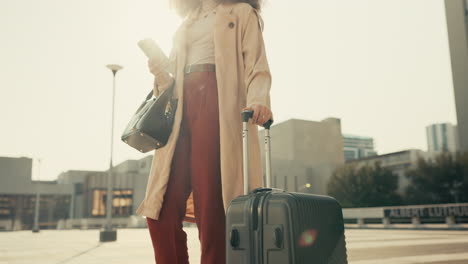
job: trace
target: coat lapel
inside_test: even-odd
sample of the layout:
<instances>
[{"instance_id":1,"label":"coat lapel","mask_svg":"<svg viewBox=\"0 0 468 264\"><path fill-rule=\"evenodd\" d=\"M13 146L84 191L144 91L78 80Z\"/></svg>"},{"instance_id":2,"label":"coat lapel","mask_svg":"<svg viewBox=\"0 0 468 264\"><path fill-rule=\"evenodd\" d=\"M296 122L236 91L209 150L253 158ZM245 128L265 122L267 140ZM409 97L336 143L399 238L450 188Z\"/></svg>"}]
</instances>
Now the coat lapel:
<instances>
[{"instance_id":1,"label":"coat lapel","mask_svg":"<svg viewBox=\"0 0 468 264\"><path fill-rule=\"evenodd\" d=\"M221 4L217 6L216 11L215 26L214 33L214 37L215 41L221 37L226 37L222 34L225 33L223 30L229 27L229 23L235 23L236 17L232 14L232 10L233 8L232 4Z\"/></svg>"},{"instance_id":2,"label":"coat lapel","mask_svg":"<svg viewBox=\"0 0 468 264\"><path fill-rule=\"evenodd\" d=\"M183 98L181 97L183 90L183 79L185 62L186 60L187 46L186 41L187 43L187 30L188 20L185 20L177 32L174 39L174 44L176 48L176 72L175 76L177 85L176 86L177 88L174 93L174 98Z\"/></svg>"},{"instance_id":3,"label":"coat lapel","mask_svg":"<svg viewBox=\"0 0 468 264\"><path fill-rule=\"evenodd\" d=\"M233 8L232 4L221 4L217 6L216 14L214 32L215 61L218 86L219 90L226 90L225 88L236 84L229 83L227 82L232 81L222 77L234 74L229 70L234 70L223 66L228 65L234 61L236 61L236 38L237 18L233 13ZM229 98L237 95L235 94L224 95L222 91L219 95L222 104L223 96L227 96Z\"/></svg>"}]
</instances>

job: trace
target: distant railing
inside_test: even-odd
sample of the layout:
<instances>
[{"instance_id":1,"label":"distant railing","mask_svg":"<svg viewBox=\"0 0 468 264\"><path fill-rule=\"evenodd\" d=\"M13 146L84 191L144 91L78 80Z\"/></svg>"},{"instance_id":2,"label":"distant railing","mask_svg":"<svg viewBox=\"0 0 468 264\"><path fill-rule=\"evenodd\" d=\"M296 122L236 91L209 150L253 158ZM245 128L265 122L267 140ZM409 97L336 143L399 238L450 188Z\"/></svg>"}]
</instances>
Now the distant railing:
<instances>
[{"instance_id":1,"label":"distant railing","mask_svg":"<svg viewBox=\"0 0 468 264\"><path fill-rule=\"evenodd\" d=\"M468 203L459 203L457 204L419 205L409 206L376 207L362 208L349 208L343 209L343 215L345 222L347 228L367 228L412 229L445 229L468 230ZM106 218L85 218L83 219L65 219L59 220L56 224L58 229L94 229L104 227ZM113 218L112 220L114 227L127 228L142 228L146 227L146 219L138 215L131 215L133 216L122 218ZM12 231L21 230L21 225L19 221L14 222L10 220L0 220L0 231Z\"/></svg>"},{"instance_id":2,"label":"distant railing","mask_svg":"<svg viewBox=\"0 0 468 264\"><path fill-rule=\"evenodd\" d=\"M403 206L381 207L357 208L349 208L343 209L343 215L347 228L355 227L360 228L400 228L423 229L468 229L468 203L460 203L456 204L419 205Z\"/></svg>"},{"instance_id":3,"label":"distant railing","mask_svg":"<svg viewBox=\"0 0 468 264\"><path fill-rule=\"evenodd\" d=\"M96 229L103 228L106 224L106 218L84 218L80 219L62 219L55 222L39 222L40 229L49 229L53 228L60 229ZM117 228L141 228L146 227L146 220L144 217L137 215L132 215L128 217L113 218L112 221L113 226ZM24 230L24 226L18 218L16 221L10 220L0 220L0 231L17 231Z\"/></svg>"},{"instance_id":4,"label":"distant railing","mask_svg":"<svg viewBox=\"0 0 468 264\"><path fill-rule=\"evenodd\" d=\"M13 230L13 221L11 220L0 220L0 231L9 231Z\"/></svg>"},{"instance_id":5,"label":"distant railing","mask_svg":"<svg viewBox=\"0 0 468 264\"><path fill-rule=\"evenodd\" d=\"M94 229L103 228L106 224L106 218L82 218L80 219L63 219L58 221L57 225L57 229ZM133 216L126 217L112 218L112 225L117 228L135 228L146 227L146 220L143 216L131 215Z\"/></svg>"}]
</instances>

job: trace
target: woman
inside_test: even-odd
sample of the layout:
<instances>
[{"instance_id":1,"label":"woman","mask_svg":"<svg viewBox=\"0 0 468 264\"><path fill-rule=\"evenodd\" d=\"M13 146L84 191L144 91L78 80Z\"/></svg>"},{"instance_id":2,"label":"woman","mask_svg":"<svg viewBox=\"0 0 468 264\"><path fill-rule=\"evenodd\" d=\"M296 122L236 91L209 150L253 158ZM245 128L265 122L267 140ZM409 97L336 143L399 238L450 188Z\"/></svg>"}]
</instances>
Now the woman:
<instances>
[{"instance_id":1,"label":"woman","mask_svg":"<svg viewBox=\"0 0 468 264\"><path fill-rule=\"evenodd\" d=\"M145 196L136 213L146 216L157 264L188 263L187 242L186 234L182 228L182 221L190 221L187 205L193 202L195 221L198 227L201 246L201 264L219 264L225 262L225 214L230 201L243 193L242 158L242 135L241 110L250 109L254 111L254 118L249 122L250 143L249 147L250 169L250 190L262 186L262 169L257 125L261 125L273 117L270 108L270 98L271 76L266 56L262 32L262 22L258 12L260 8L259 0L174 0L174 5L179 14L186 19L175 33L173 47L170 58L171 65L165 65L161 60L153 59L148 62L150 70L155 76L155 87L154 92L156 96L167 87L167 73L162 69L167 69L175 79L175 96L179 99L172 133L166 146L155 151Z\"/></svg>"}]
</instances>

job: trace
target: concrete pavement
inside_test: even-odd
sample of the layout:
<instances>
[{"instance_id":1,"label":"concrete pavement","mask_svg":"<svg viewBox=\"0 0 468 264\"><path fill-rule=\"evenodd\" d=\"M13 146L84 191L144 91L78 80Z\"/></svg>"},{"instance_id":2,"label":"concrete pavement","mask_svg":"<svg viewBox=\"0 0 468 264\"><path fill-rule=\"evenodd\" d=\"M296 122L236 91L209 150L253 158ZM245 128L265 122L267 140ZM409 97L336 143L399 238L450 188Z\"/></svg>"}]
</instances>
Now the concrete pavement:
<instances>
[{"instance_id":1,"label":"concrete pavement","mask_svg":"<svg viewBox=\"0 0 468 264\"><path fill-rule=\"evenodd\" d=\"M148 229L118 229L116 242L99 243L99 230L43 230L39 233L34 233L30 231L0 232L0 264L21 264L25 263L46 264L100 264L104 263L121 264L135 263L142 264L153 264L154 260ZM414 263L453 264L468 263L468 231L427 231L405 230L364 230L354 229L346 231L349 264L369 264L373 263L384 264L410 264ZM196 227L187 227L186 231L189 239L190 263L199 263L200 255L199 251L198 232Z\"/></svg>"}]
</instances>

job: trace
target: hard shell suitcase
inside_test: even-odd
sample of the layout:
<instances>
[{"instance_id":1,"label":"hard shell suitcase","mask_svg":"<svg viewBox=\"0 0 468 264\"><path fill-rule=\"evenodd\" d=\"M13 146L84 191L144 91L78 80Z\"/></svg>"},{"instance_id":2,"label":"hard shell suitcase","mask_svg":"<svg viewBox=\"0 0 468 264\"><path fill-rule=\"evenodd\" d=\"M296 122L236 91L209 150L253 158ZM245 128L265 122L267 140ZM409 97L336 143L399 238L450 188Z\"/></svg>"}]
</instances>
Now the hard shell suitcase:
<instances>
[{"instance_id":1,"label":"hard shell suitcase","mask_svg":"<svg viewBox=\"0 0 468 264\"><path fill-rule=\"evenodd\" d=\"M243 145L244 175L244 194L232 200L227 210L226 227L226 264L338 264L347 263L347 259L342 211L340 204L333 197L301 193L287 192L283 190L271 188L270 140L269 130L271 121L264 125L265 131L266 188L258 188L249 193L248 154L247 149L248 143L247 122L253 116L253 111L243 111Z\"/></svg>"}]
</instances>

